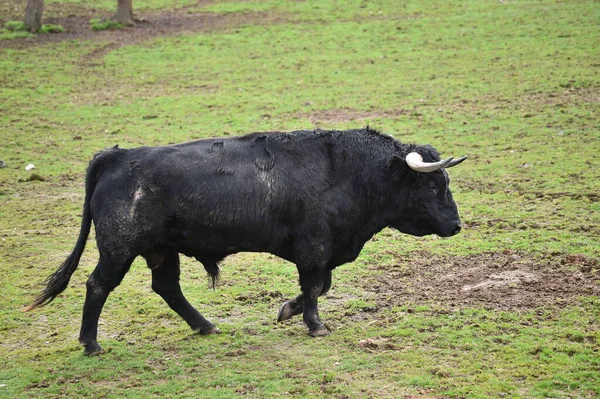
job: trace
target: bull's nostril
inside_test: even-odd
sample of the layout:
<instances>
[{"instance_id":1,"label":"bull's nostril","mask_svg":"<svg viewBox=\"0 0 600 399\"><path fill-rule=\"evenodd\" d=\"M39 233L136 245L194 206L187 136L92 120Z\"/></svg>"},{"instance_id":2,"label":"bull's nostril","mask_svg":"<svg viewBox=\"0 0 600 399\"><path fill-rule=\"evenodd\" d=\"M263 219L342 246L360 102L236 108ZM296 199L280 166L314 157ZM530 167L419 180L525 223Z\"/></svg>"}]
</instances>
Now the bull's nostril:
<instances>
[{"instance_id":1,"label":"bull's nostril","mask_svg":"<svg viewBox=\"0 0 600 399\"><path fill-rule=\"evenodd\" d=\"M454 234L458 234L461 230L461 225L459 224L457 224L455 229Z\"/></svg>"}]
</instances>

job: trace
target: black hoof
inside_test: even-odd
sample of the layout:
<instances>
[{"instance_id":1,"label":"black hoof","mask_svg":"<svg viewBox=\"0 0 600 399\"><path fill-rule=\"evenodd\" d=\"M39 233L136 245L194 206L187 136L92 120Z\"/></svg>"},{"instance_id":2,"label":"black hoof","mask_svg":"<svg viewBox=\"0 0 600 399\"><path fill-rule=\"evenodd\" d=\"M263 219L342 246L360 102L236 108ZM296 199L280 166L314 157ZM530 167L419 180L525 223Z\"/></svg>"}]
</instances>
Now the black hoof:
<instances>
[{"instance_id":1,"label":"black hoof","mask_svg":"<svg viewBox=\"0 0 600 399\"><path fill-rule=\"evenodd\" d=\"M89 351L84 351L84 355L92 357L93 356L98 356L110 352L110 348L109 350L105 350L101 348L100 350L96 350L88 352Z\"/></svg>"},{"instance_id":2,"label":"black hoof","mask_svg":"<svg viewBox=\"0 0 600 399\"><path fill-rule=\"evenodd\" d=\"M212 325L207 328L201 328L195 329L195 331L202 335L219 334L221 333L221 330L217 327L213 325Z\"/></svg>"},{"instance_id":3,"label":"black hoof","mask_svg":"<svg viewBox=\"0 0 600 399\"><path fill-rule=\"evenodd\" d=\"M295 314L292 307L289 302L285 302L281 307L278 313L277 320L277 322L281 322L289 319L293 317Z\"/></svg>"},{"instance_id":4,"label":"black hoof","mask_svg":"<svg viewBox=\"0 0 600 399\"><path fill-rule=\"evenodd\" d=\"M100 355L107 352L102 348L102 347L95 342L88 344L84 344L84 355L87 356L95 356Z\"/></svg>"}]
</instances>

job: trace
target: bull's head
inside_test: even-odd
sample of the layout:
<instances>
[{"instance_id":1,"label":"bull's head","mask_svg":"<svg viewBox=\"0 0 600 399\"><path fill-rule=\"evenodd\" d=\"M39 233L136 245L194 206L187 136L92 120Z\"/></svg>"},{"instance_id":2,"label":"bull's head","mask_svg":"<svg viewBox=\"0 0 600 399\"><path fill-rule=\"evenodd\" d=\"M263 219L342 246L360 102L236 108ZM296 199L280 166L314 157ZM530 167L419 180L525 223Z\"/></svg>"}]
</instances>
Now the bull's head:
<instances>
[{"instance_id":1,"label":"bull's head","mask_svg":"<svg viewBox=\"0 0 600 399\"><path fill-rule=\"evenodd\" d=\"M406 166L411 169L406 171L408 187L404 186L403 190L408 189L410 194L404 198L404 211L401 219L394 227L405 233L417 236L436 234L442 237L452 236L460 232L461 228L460 217L449 187L449 178L445 169L455 166L467 159L466 156L457 159L451 158L440 160L436 150L429 146L419 146L420 152L424 153L432 161L424 161L421 153L413 151L407 154L404 159Z\"/></svg>"}]
</instances>

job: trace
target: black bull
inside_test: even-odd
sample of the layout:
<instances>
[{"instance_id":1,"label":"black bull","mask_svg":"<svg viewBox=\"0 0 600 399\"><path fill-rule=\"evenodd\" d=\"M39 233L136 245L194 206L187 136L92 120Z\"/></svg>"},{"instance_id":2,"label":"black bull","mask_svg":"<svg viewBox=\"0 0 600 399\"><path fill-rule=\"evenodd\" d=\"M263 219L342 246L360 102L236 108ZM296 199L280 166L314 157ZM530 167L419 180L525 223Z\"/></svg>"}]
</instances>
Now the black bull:
<instances>
[{"instance_id":1,"label":"black bull","mask_svg":"<svg viewBox=\"0 0 600 399\"><path fill-rule=\"evenodd\" d=\"M48 277L46 288L25 311L49 303L65 289L80 260L93 221L95 225L99 263L88 279L80 336L86 355L102 351L97 342L98 319L109 293L119 285L134 259L141 254L152 271L152 289L198 333L208 334L220 331L189 304L179 288L180 253L193 257L202 263L214 282L219 273L219 263L228 255L243 251L271 253L296 264L302 293L282 306L277 317L280 322L301 313L311 335L318 336L330 333L318 316L317 299L330 289L332 269L340 265L355 260L366 242L376 233L389 226L407 234L451 236L461 231L459 215L448 186L449 182L445 169L461 162L465 158L441 160L432 146L406 145L368 128L348 131L306 131L260 134L222 139L209 139L168 146L105 150L96 155L88 167L81 230L74 250L56 272Z\"/></svg>"}]
</instances>

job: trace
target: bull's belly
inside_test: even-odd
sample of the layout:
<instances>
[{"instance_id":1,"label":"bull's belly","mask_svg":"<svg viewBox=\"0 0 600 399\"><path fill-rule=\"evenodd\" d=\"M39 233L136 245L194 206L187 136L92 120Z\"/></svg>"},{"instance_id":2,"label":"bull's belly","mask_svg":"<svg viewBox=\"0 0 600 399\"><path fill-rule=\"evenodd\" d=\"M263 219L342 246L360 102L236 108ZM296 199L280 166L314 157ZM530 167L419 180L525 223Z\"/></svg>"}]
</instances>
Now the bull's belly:
<instances>
[{"instance_id":1,"label":"bull's belly","mask_svg":"<svg viewBox=\"0 0 600 399\"><path fill-rule=\"evenodd\" d=\"M207 227L203 227L192 229L185 229L175 232L171 231L168 244L179 252L189 256L199 256L210 253L229 254L240 252L264 252L271 253L289 260L293 251L293 241L290 236L283 234L270 234L262 230L249 231L248 229L239 228L227 228Z\"/></svg>"}]
</instances>

